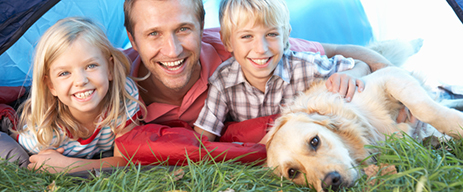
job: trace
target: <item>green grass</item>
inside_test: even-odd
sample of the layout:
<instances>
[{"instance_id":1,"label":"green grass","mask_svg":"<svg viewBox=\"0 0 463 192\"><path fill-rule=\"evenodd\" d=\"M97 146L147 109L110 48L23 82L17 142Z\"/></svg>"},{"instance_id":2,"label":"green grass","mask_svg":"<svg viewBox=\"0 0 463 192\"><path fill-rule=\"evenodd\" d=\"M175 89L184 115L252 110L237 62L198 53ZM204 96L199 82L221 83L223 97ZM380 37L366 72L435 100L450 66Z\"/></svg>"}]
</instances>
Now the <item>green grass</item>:
<instances>
[{"instance_id":1,"label":"green grass","mask_svg":"<svg viewBox=\"0 0 463 192\"><path fill-rule=\"evenodd\" d=\"M224 191L231 189L238 191L311 191L307 187L295 185L290 181L276 177L266 168L256 165L247 165L231 162L216 162L207 160L195 163L190 161L188 166L170 168L166 166L159 166L154 169L146 170L136 165L131 165L125 168L121 168L112 173L108 172L102 172L97 176L86 178L77 177L66 174L58 174L40 173L33 171L19 168L15 165L4 162L0 162L0 191L130 191L172 191L176 190L191 191ZM371 185L365 174L359 179L354 187L343 190L351 191L463 191L463 144L461 140L453 140L442 144L437 149L430 145L420 143L408 137L400 139L390 137L378 146L366 146L379 151L375 156L378 164L385 163L396 166L398 174L372 177L377 180L377 184Z\"/></svg>"}]
</instances>

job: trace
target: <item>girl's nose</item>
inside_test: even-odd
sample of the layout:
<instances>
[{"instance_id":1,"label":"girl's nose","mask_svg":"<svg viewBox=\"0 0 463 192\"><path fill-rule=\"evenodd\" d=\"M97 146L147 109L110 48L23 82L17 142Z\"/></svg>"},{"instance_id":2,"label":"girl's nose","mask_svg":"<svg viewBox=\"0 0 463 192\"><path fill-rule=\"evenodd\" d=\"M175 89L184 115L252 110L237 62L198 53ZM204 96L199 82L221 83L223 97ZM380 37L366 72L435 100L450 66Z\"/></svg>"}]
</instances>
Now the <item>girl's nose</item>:
<instances>
[{"instance_id":1,"label":"girl's nose","mask_svg":"<svg viewBox=\"0 0 463 192\"><path fill-rule=\"evenodd\" d=\"M75 80L74 82L76 86L82 86L86 85L89 81L87 75L84 73L75 73Z\"/></svg>"}]
</instances>

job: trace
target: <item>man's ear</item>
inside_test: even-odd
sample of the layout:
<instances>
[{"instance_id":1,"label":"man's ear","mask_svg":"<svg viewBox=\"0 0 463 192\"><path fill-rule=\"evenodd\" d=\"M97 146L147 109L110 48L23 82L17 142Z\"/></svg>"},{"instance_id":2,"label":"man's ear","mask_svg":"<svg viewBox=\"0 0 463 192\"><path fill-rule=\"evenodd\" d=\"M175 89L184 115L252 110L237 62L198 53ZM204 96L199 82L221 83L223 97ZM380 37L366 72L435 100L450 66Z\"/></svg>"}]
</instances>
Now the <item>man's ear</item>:
<instances>
[{"instance_id":1,"label":"man's ear","mask_svg":"<svg viewBox=\"0 0 463 192\"><path fill-rule=\"evenodd\" d=\"M109 63L107 64L109 64L108 69L108 80L111 81L113 80L113 72L112 72L114 69L114 58L112 55L109 59Z\"/></svg>"},{"instance_id":2,"label":"man's ear","mask_svg":"<svg viewBox=\"0 0 463 192\"><path fill-rule=\"evenodd\" d=\"M45 76L45 81L48 88L53 96L57 96L57 95L56 88L55 90L53 84L48 76Z\"/></svg>"},{"instance_id":3,"label":"man's ear","mask_svg":"<svg viewBox=\"0 0 463 192\"><path fill-rule=\"evenodd\" d=\"M134 50L138 51L138 49L134 40L134 38L130 32L126 29L127 34L132 46Z\"/></svg>"}]
</instances>

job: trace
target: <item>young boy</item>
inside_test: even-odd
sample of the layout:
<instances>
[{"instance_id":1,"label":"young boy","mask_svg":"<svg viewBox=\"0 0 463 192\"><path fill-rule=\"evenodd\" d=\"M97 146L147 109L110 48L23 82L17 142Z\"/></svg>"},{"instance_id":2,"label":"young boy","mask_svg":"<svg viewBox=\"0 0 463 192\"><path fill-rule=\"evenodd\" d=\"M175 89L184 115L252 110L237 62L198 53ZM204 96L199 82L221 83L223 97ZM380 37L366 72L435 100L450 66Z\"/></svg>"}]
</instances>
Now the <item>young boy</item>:
<instances>
[{"instance_id":1,"label":"young boy","mask_svg":"<svg viewBox=\"0 0 463 192\"><path fill-rule=\"evenodd\" d=\"M293 52L288 50L289 46L288 39L291 28L289 22L289 13L284 0L222 0L220 5L219 16L221 27L221 39L228 51L232 52L233 57L221 64L209 79L210 84L208 96L198 118L195 123L195 131L206 135L211 142L216 136L220 136L225 121L242 121L254 118L276 114L280 112L280 106L288 99L292 98L302 91L306 90L314 79L330 77L326 84L328 88L343 95L347 95L346 100L350 100L358 84L360 92L364 85L362 81L355 78L368 74L371 70L365 63L338 55L330 59L317 53L305 52Z\"/></svg>"}]
</instances>

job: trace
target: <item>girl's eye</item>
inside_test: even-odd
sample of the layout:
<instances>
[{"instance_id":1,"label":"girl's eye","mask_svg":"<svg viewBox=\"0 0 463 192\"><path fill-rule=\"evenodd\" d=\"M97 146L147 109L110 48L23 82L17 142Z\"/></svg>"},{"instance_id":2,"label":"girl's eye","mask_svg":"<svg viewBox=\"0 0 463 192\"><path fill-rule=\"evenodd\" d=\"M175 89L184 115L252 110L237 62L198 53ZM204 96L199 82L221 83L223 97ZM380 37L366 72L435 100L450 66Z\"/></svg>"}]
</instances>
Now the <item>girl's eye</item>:
<instances>
[{"instance_id":1,"label":"girl's eye","mask_svg":"<svg viewBox=\"0 0 463 192\"><path fill-rule=\"evenodd\" d=\"M92 69L98 66L95 64L91 64L87 66L88 69Z\"/></svg>"},{"instance_id":2,"label":"girl's eye","mask_svg":"<svg viewBox=\"0 0 463 192\"><path fill-rule=\"evenodd\" d=\"M62 72L58 73L58 75L59 77L68 75L70 73L68 72Z\"/></svg>"}]
</instances>

